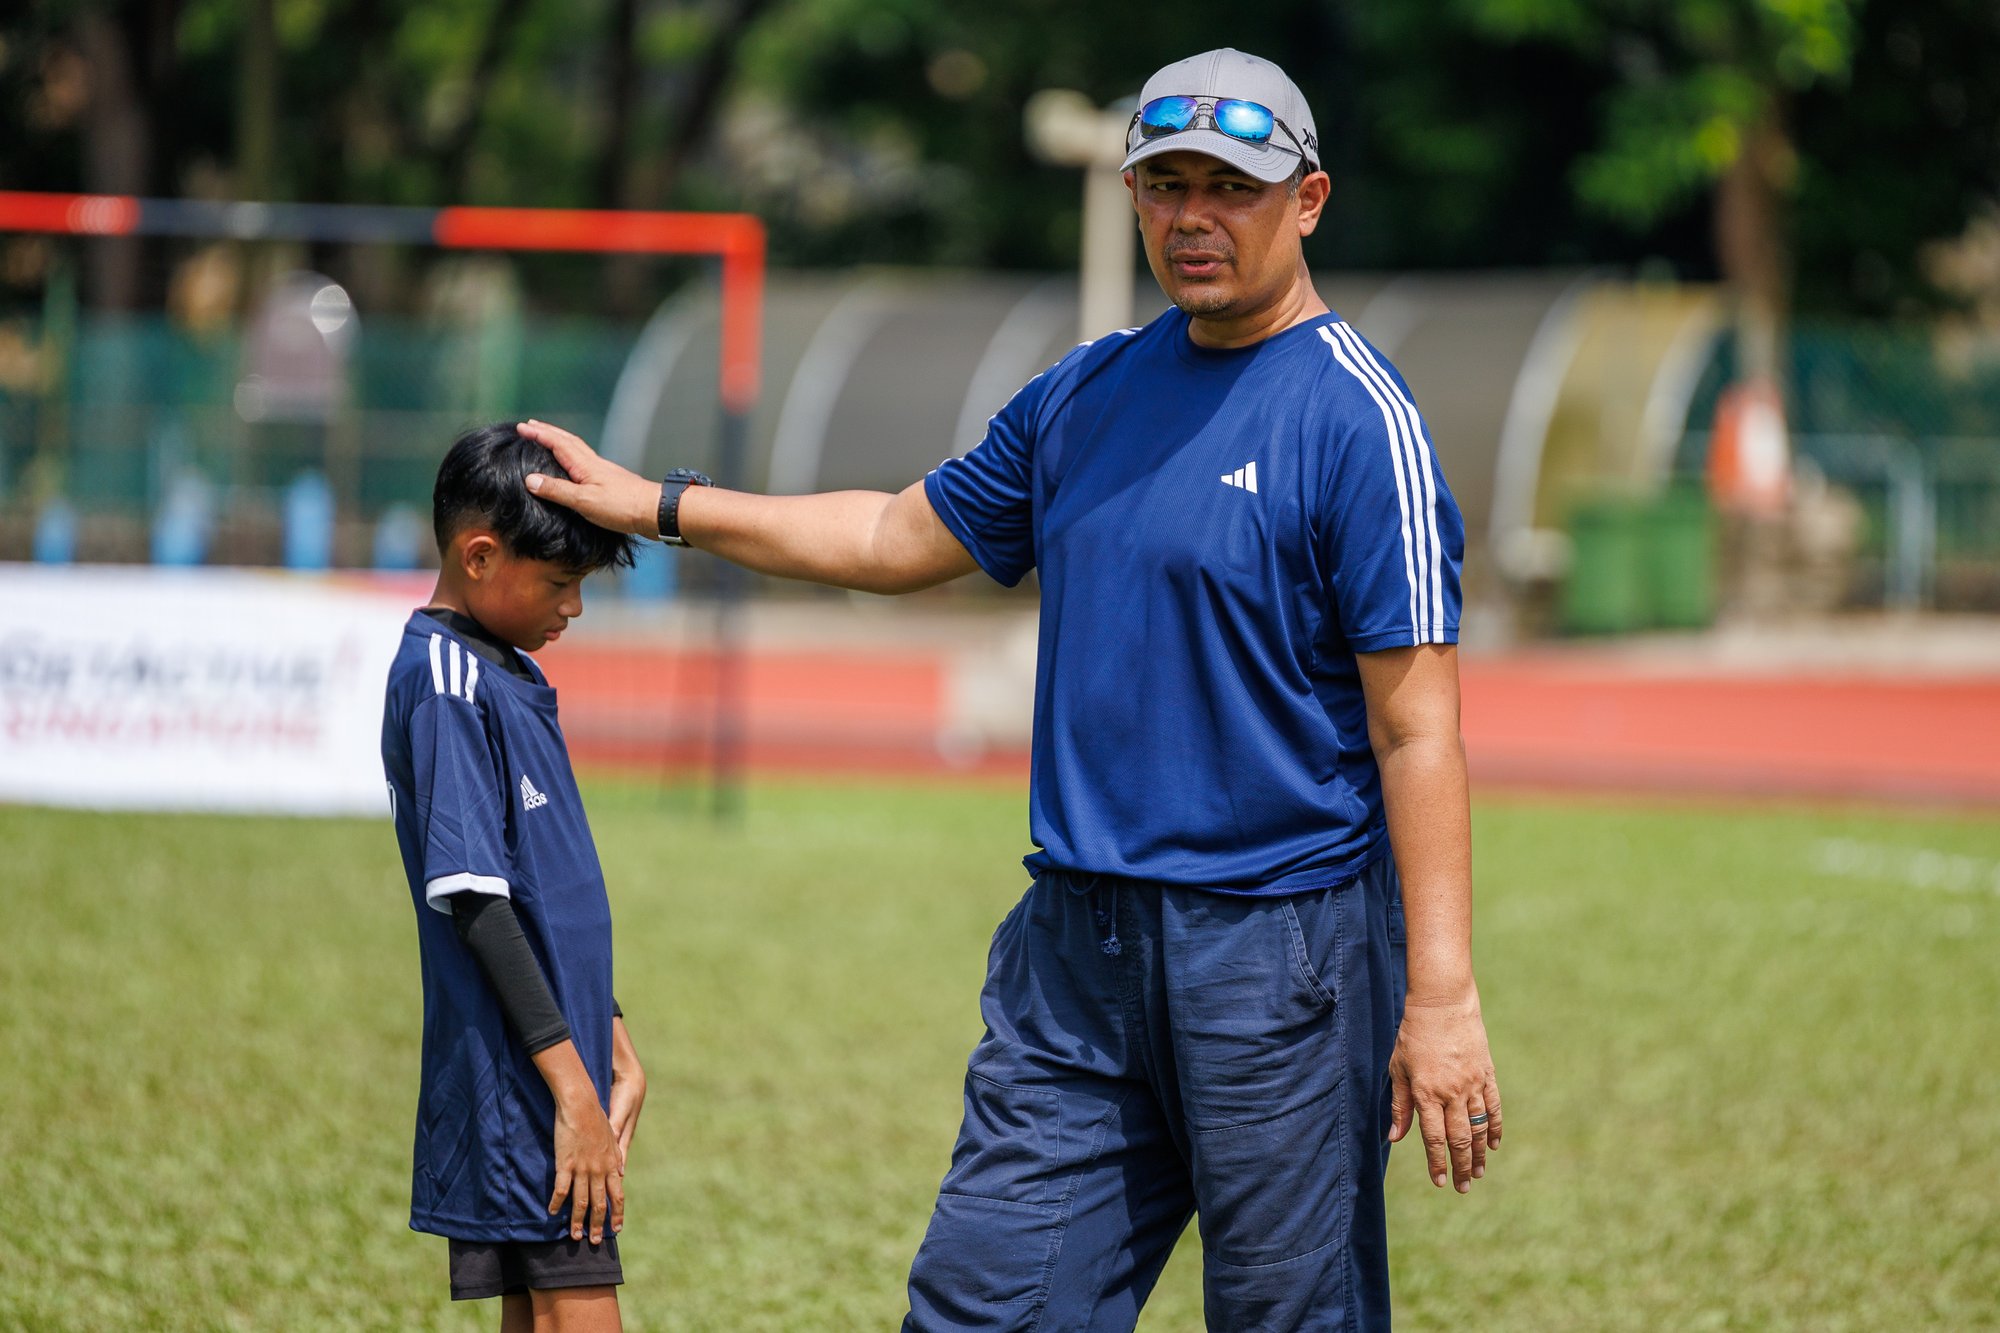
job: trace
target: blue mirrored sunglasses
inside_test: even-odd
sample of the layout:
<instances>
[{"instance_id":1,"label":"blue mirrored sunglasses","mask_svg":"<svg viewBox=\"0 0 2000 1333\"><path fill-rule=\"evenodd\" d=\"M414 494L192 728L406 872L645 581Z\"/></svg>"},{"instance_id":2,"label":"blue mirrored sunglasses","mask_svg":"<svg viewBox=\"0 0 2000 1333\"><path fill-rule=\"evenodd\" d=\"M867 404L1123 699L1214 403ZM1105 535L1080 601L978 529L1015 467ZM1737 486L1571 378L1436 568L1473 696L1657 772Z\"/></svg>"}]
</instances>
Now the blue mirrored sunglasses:
<instances>
[{"instance_id":1,"label":"blue mirrored sunglasses","mask_svg":"<svg viewBox=\"0 0 2000 1333\"><path fill-rule=\"evenodd\" d=\"M1263 144L1270 142L1274 129L1283 131L1293 147L1277 146L1312 161L1298 135L1265 105L1244 99L1213 99L1187 95L1169 95L1146 102L1133 117L1143 139L1151 140L1200 127L1204 120L1217 131L1246 143Z\"/></svg>"}]
</instances>

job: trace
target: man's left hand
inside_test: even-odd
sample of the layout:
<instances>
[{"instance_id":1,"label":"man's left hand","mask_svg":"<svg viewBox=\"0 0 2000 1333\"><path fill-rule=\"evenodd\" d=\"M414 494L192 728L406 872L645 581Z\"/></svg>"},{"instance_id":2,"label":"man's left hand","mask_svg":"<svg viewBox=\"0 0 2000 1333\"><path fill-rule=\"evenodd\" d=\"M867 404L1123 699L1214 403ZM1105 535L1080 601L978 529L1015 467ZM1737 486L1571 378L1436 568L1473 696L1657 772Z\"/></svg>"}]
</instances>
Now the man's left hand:
<instances>
[{"instance_id":1,"label":"man's left hand","mask_svg":"<svg viewBox=\"0 0 2000 1333\"><path fill-rule=\"evenodd\" d=\"M1392 1084L1392 1124L1388 1141L1395 1143L1406 1137L1414 1116L1419 1119L1432 1182L1442 1188L1448 1175L1461 1194L1485 1173L1486 1154L1500 1145L1502 1125L1501 1100L1477 994L1475 990L1458 1000L1426 1001L1412 997L1407 1004L1390 1065Z\"/></svg>"},{"instance_id":2,"label":"man's left hand","mask_svg":"<svg viewBox=\"0 0 2000 1333\"><path fill-rule=\"evenodd\" d=\"M548 448L568 475L568 479L533 473L525 480L529 490L540 498L574 509L593 523L613 531L657 539L661 483L646 480L598 454L576 434L544 422L530 420L517 424L517 433Z\"/></svg>"}]
</instances>

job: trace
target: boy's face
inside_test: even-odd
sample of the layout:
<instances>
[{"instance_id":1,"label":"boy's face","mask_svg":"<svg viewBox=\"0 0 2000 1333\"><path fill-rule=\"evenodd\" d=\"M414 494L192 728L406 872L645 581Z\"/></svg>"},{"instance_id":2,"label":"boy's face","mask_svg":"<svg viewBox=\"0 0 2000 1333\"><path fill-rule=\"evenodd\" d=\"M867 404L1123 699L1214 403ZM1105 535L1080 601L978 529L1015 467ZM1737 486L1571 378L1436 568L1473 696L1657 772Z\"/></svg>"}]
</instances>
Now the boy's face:
<instances>
[{"instance_id":1,"label":"boy's face","mask_svg":"<svg viewBox=\"0 0 2000 1333\"><path fill-rule=\"evenodd\" d=\"M462 580L462 592L468 612L487 630L522 651L533 652L557 639L571 620L582 613L581 583L590 571L567 568L548 561L523 557L508 550L490 531L475 528L462 533L453 543Z\"/></svg>"}]
</instances>

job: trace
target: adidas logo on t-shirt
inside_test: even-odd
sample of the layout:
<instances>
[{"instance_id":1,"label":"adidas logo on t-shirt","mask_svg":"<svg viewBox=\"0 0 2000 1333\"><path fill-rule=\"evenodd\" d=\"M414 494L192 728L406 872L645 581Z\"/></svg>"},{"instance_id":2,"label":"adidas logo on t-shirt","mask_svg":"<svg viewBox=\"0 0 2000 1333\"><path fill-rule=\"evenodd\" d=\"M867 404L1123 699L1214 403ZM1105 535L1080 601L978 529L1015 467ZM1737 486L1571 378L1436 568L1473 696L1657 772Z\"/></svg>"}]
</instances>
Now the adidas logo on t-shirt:
<instances>
[{"instance_id":1,"label":"adidas logo on t-shirt","mask_svg":"<svg viewBox=\"0 0 2000 1333\"><path fill-rule=\"evenodd\" d=\"M524 811L532 810L547 804L548 797L536 789L528 777L524 773L520 781L520 790Z\"/></svg>"}]
</instances>

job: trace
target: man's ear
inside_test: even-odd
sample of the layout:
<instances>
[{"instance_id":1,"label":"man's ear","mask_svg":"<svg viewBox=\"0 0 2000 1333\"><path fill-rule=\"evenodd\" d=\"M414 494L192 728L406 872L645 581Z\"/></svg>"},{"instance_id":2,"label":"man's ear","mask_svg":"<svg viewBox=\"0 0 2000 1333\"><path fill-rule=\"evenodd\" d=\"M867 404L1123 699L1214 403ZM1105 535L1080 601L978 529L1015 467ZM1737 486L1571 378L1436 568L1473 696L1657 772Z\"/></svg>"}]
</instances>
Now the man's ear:
<instances>
[{"instance_id":1,"label":"man's ear","mask_svg":"<svg viewBox=\"0 0 2000 1333\"><path fill-rule=\"evenodd\" d=\"M1297 194L1299 209L1299 233L1302 238L1314 234L1331 191L1330 176L1324 170L1311 172L1300 183Z\"/></svg>"},{"instance_id":2,"label":"man's ear","mask_svg":"<svg viewBox=\"0 0 2000 1333\"><path fill-rule=\"evenodd\" d=\"M467 579L478 581L490 576L501 550L498 540L490 533L480 530L471 530L461 535L457 544L458 562Z\"/></svg>"}]
</instances>

